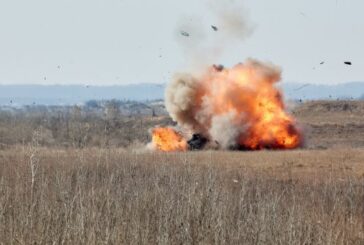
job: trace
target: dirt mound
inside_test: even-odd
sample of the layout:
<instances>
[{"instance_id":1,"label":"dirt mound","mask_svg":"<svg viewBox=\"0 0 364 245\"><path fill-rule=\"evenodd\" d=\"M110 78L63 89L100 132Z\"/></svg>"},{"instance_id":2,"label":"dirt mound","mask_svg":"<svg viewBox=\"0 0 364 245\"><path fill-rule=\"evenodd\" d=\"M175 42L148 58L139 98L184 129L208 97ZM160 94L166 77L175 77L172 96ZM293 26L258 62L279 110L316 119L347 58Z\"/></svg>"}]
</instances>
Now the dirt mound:
<instances>
[{"instance_id":1,"label":"dirt mound","mask_svg":"<svg viewBox=\"0 0 364 245\"><path fill-rule=\"evenodd\" d=\"M309 148L318 148L355 147L364 147L364 101L310 101L296 107L293 113L298 119L299 123L305 128L306 146Z\"/></svg>"},{"instance_id":2,"label":"dirt mound","mask_svg":"<svg viewBox=\"0 0 364 245\"><path fill-rule=\"evenodd\" d=\"M364 114L364 101L312 101L303 104L297 108L296 112L303 114L321 113L330 112L330 113L335 112L348 112L359 113Z\"/></svg>"}]
</instances>

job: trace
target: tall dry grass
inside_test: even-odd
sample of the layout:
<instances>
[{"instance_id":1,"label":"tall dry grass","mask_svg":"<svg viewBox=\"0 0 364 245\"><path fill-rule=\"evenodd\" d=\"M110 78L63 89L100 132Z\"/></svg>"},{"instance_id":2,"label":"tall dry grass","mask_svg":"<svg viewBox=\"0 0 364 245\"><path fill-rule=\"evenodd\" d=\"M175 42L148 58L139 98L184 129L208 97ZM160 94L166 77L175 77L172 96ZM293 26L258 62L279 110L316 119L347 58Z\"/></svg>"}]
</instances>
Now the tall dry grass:
<instances>
[{"instance_id":1,"label":"tall dry grass","mask_svg":"<svg viewBox=\"0 0 364 245\"><path fill-rule=\"evenodd\" d=\"M0 244L7 244L364 244L364 180L356 171L364 158L362 150L346 156L334 151L263 152L254 153L209 152L178 154L152 154L103 149L63 150L50 150L33 146L0 151Z\"/></svg>"}]
</instances>

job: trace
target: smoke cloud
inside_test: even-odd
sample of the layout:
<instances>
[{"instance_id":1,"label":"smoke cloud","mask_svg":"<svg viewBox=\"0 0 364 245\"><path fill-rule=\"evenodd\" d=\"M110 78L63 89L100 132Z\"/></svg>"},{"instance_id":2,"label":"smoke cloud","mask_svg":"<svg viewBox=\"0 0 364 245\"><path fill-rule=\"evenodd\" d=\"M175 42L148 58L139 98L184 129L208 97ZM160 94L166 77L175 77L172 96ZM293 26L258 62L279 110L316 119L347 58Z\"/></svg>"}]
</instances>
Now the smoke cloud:
<instances>
[{"instance_id":1,"label":"smoke cloud","mask_svg":"<svg viewBox=\"0 0 364 245\"><path fill-rule=\"evenodd\" d=\"M221 115L212 117L211 127L209 130L209 134L212 139L216 142L218 142L219 146L223 149L226 149L233 148L236 144L238 136L246 130L243 125L234 125L234 118L236 118L236 113L231 111L224 115Z\"/></svg>"},{"instance_id":2,"label":"smoke cloud","mask_svg":"<svg viewBox=\"0 0 364 245\"><path fill-rule=\"evenodd\" d=\"M229 0L207 0L205 2L208 12L203 15L212 17L208 21L196 16L183 16L177 25L176 34L176 38L183 51L192 70L200 70L208 64L214 63L225 51L225 49L239 43L247 38L253 33L254 27L249 19L247 10L243 6L241 2ZM211 25L214 24L218 29L216 32L212 30ZM188 36L183 35L181 33L188 34Z\"/></svg>"},{"instance_id":3,"label":"smoke cloud","mask_svg":"<svg viewBox=\"0 0 364 245\"><path fill-rule=\"evenodd\" d=\"M216 22L219 27L219 31L221 31L223 38L227 39L227 41L231 41L235 39L239 40L243 40L247 38L252 34L254 29L253 25L249 19L248 11L243 7L242 1L238 2L239 1L226 0L222 1L216 0L208 0L207 4L216 18Z\"/></svg>"}]
</instances>

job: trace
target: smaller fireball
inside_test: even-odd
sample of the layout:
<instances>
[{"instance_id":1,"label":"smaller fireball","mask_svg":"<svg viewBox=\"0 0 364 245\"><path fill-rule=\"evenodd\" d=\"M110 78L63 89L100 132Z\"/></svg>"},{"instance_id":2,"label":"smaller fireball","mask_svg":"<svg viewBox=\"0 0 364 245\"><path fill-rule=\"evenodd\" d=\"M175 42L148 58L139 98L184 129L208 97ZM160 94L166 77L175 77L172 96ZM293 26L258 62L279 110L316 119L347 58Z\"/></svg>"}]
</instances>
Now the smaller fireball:
<instances>
[{"instance_id":1,"label":"smaller fireball","mask_svg":"<svg viewBox=\"0 0 364 245\"><path fill-rule=\"evenodd\" d=\"M185 139L180 133L175 130L171 128L154 128L152 131L152 145L158 150L166 152L185 151L188 149L188 145L186 140Z\"/></svg>"}]
</instances>

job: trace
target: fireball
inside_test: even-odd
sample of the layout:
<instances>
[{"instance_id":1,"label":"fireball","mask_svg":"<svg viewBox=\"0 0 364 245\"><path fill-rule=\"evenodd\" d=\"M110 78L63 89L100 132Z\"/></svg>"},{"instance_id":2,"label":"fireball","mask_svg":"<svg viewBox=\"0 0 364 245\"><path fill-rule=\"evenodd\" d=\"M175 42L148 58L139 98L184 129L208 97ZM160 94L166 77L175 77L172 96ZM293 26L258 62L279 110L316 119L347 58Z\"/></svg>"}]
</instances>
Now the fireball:
<instances>
[{"instance_id":1,"label":"fireball","mask_svg":"<svg viewBox=\"0 0 364 245\"><path fill-rule=\"evenodd\" d=\"M171 117L184 130L202 135L212 142L216 142L221 149L241 149L250 150L273 149L293 149L299 147L302 143L302 137L295 120L285 109L283 95L275 86L281 79L281 72L279 68L273 65L250 59L243 64L239 64L230 69L219 66L214 66L199 76L194 76L187 74L178 75L166 90L166 107ZM153 142L161 151L179 151L188 149L187 140L180 134L169 128L164 129L160 128L153 131Z\"/></svg>"}]
</instances>

